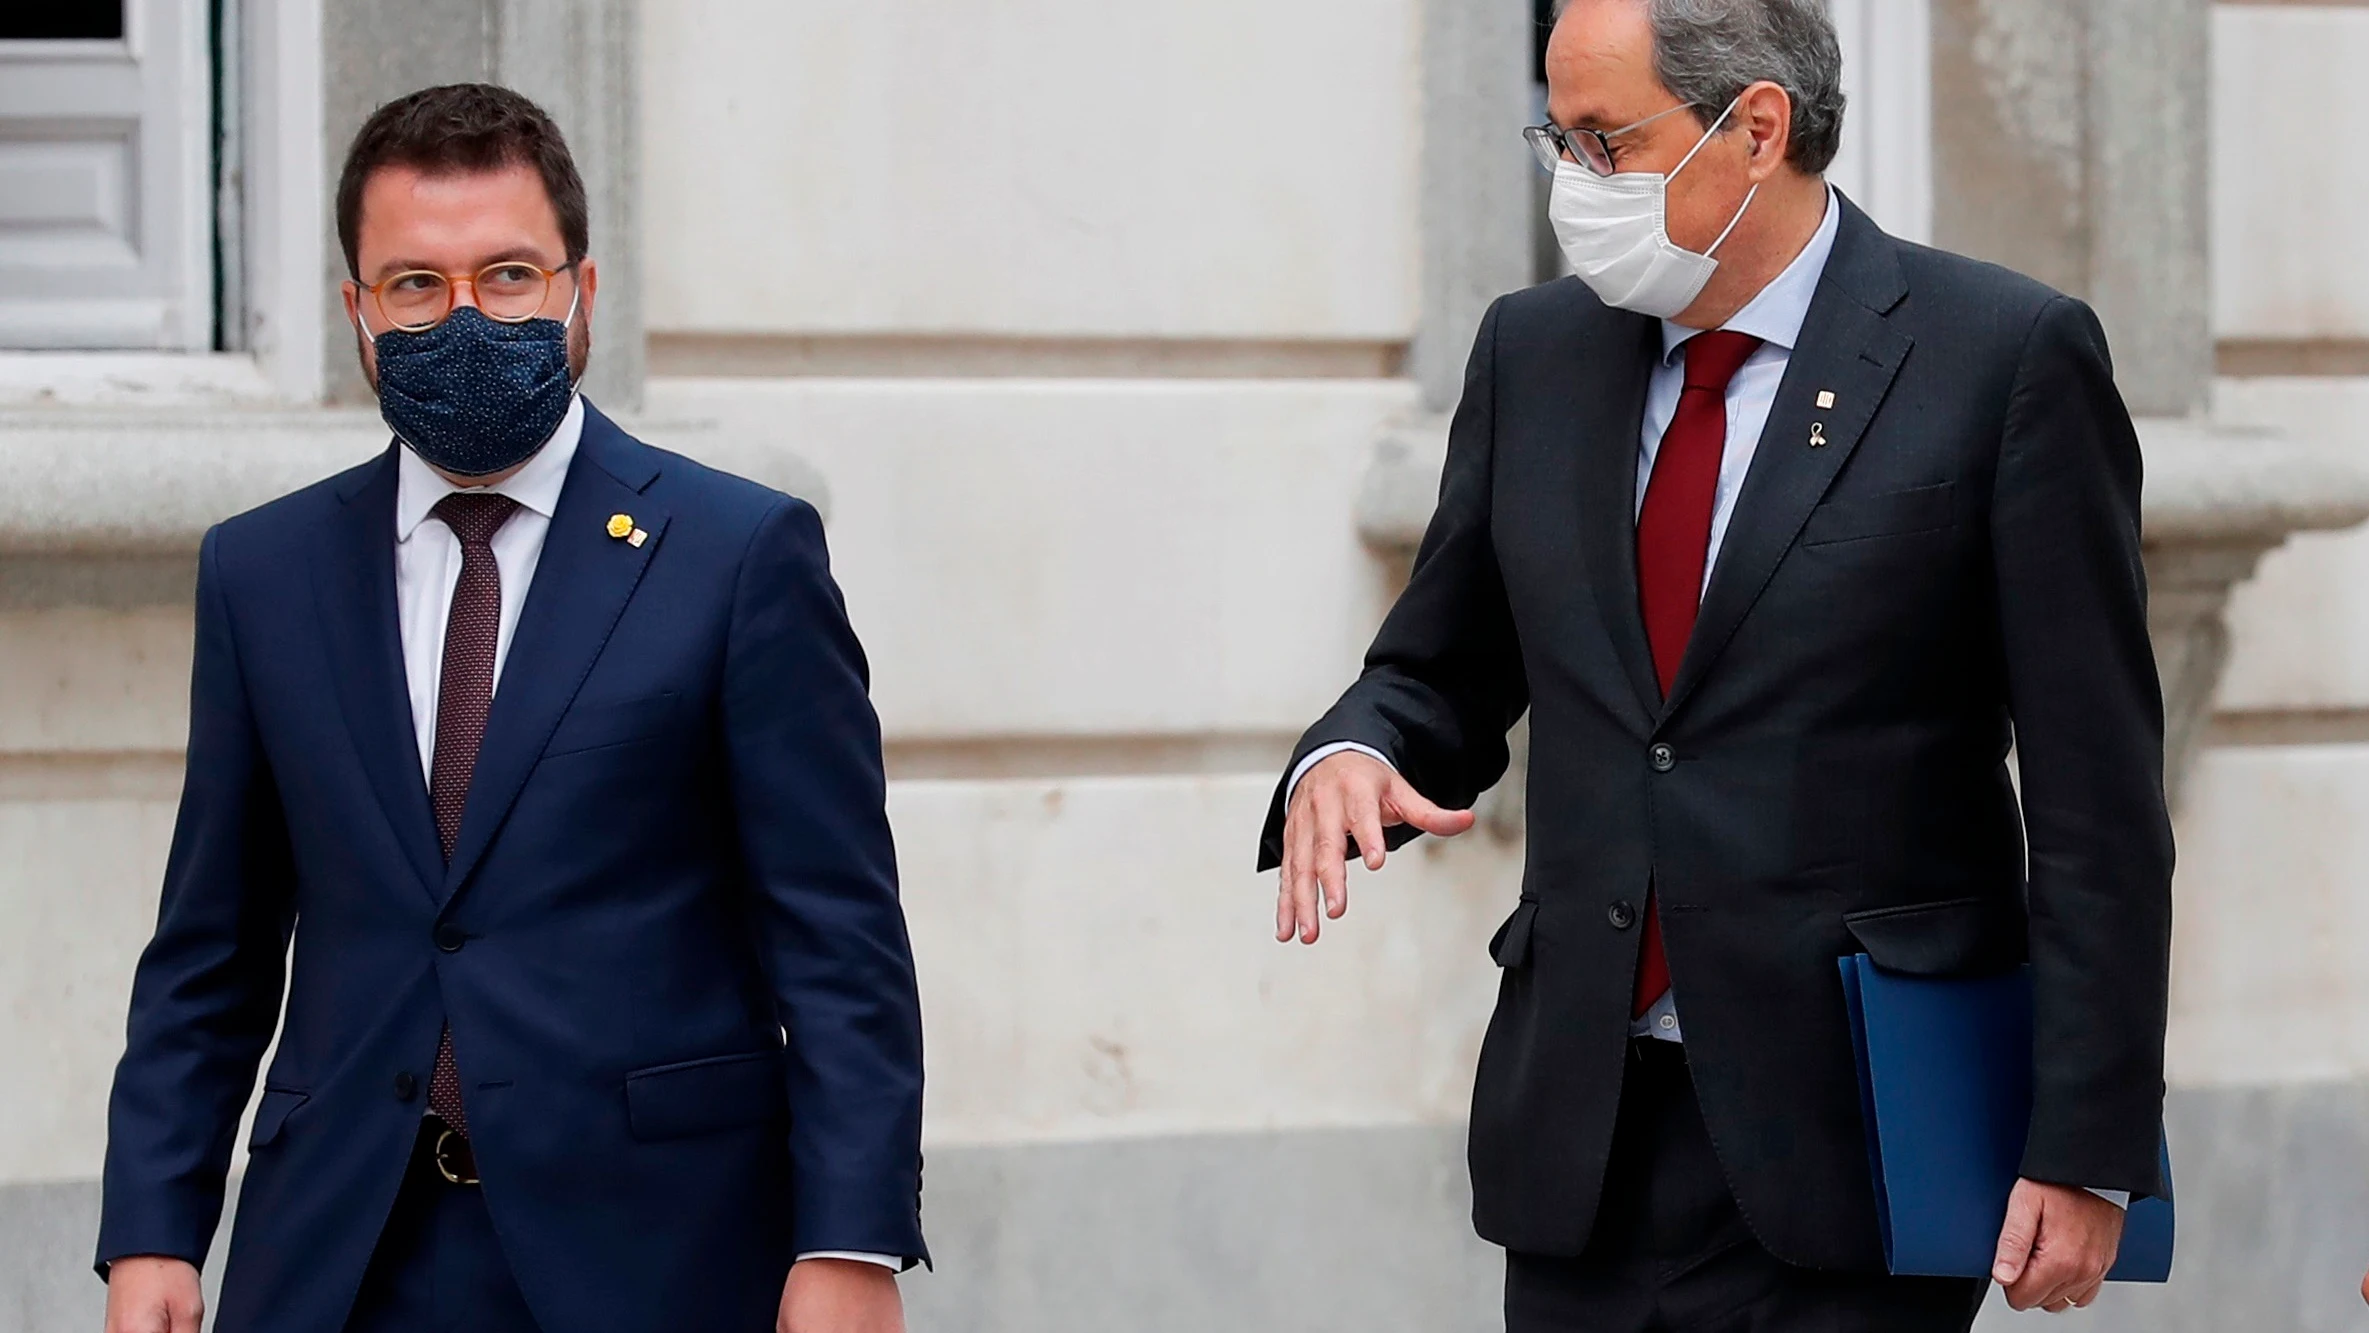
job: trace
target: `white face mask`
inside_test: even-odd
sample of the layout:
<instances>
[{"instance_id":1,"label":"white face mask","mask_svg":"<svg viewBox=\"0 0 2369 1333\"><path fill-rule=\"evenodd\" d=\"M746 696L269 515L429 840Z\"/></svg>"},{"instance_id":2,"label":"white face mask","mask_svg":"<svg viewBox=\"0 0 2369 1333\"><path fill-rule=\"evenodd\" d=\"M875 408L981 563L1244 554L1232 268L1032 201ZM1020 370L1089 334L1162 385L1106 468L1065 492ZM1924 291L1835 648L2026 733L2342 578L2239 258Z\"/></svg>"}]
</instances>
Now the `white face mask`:
<instances>
[{"instance_id":1,"label":"white face mask","mask_svg":"<svg viewBox=\"0 0 2369 1333\"><path fill-rule=\"evenodd\" d=\"M1608 305L1661 319L1672 319L1693 303L1717 269L1715 253L1740 221L1758 190L1755 184L1729 224L1705 254L1689 251L1672 242L1666 230L1667 185L1708 142L1735 106L1731 105L1669 174L1639 172L1600 176L1583 165L1566 159L1558 164L1548 207L1549 218L1574 272Z\"/></svg>"}]
</instances>

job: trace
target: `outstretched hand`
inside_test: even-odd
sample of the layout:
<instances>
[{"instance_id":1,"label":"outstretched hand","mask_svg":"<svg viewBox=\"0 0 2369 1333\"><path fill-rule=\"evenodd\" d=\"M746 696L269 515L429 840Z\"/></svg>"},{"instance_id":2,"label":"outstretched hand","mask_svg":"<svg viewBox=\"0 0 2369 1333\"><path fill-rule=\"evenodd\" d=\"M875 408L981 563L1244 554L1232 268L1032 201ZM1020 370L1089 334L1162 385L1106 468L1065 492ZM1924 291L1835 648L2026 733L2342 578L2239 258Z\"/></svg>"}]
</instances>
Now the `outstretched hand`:
<instances>
[{"instance_id":1,"label":"outstretched hand","mask_svg":"<svg viewBox=\"0 0 2369 1333\"><path fill-rule=\"evenodd\" d=\"M1339 919L1347 909L1347 853L1352 836L1368 870L1380 870L1388 856L1384 829L1406 824L1438 837L1456 837L1473 827L1474 812L1444 810L1421 795L1396 770L1364 753L1344 752L1325 759L1305 774L1292 794L1286 818L1277 914L1277 941L1313 944L1319 937L1322 918Z\"/></svg>"}]
</instances>

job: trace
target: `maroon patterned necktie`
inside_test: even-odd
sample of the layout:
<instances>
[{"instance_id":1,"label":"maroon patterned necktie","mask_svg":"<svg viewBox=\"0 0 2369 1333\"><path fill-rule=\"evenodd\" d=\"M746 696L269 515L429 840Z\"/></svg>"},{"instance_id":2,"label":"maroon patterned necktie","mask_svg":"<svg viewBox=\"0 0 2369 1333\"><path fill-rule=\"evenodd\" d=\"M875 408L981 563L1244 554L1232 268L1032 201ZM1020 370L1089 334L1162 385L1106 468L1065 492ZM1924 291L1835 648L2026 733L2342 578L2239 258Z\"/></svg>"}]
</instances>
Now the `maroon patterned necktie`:
<instances>
[{"instance_id":1,"label":"maroon patterned necktie","mask_svg":"<svg viewBox=\"0 0 2369 1333\"><path fill-rule=\"evenodd\" d=\"M1684 385L1676 411L1660 443L1636 528L1640 601L1657 678L1665 698L1672 687L1699 612L1727 429L1726 386L1761 343L1761 339L1738 333L1719 331L1698 334L1685 343ZM1642 1018L1671 987L1657 907L1649 891L1640 960L1633 996L1633 1017Z\"/></svg>"},{"instance_id":2,"label":"maroon patterned necktie","mask_svg":"<svg viewBox=\"0 0 2369 1333\"><path fill-rule=\"evenodd\" d=\"M452 598L444 639L430 782L430 798L444 858L450 862L491 705L501 613L500 572L490 544L494 536L520 506L505 495L463 491L445 497L431 510L460 540L463 564ZM429 1089L430 1109L465 1138L467 1127L448 1023L440 1039Z\"/></svg>"}]
</instances>

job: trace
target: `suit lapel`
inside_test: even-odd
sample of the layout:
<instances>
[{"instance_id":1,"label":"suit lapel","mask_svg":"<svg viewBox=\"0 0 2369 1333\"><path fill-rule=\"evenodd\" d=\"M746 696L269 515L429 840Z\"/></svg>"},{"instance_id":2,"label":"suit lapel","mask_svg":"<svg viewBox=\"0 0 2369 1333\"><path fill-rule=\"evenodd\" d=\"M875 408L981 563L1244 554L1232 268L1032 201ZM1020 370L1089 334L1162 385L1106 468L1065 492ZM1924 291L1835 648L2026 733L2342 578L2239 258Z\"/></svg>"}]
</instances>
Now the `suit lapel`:
<instances>
[{"instance_id":1,"label":"suit lapel","mask_svg":"<svg viewBox=\"0 0 2369 1333\"><path fill-rule=\"evenodd\" d=\"M314 591L343 713L361 764L420 887L433 896L444 875L414 728L399 633L395 573L395 505L397 470L392 448L382 459L359 474L353 490L339 492L342 505L324 529L325 554L312 568Z\"/></svg>"},{"instance_id":2,"label":"suit lapel","mask_svg":"<svg viewBox=\"0 0 2369 1333\"><path fill-rule=\"evenodd\" d=\"M1606 346L1629 349L1627 356L1615 353L1600 380L1573 373L1565 378L1570 416L1578 425L1580 543L1599 615L1646 717L1659 711L1660 699L1638 597L1635 500L1639 462L1639 437L1652 366L1660 351L1659 323L1646 317L1612 311L1616 331L1603 341ZM1568 358L1576 366L1587 354L1576 345Z\"/></svg>"},{"instance_id":3,"label":"suit lapel","mask_svg":"<svg viewBox=\"0 0 2369 1333\"><path fill-rule=\"evenodd\" d=\"M1662 716L1674 714L1717 660L1765 588L1815 508L1852 456L1914 344L1884 317L1906 294L1893 241L1839 195L1844 212L1834 248L1789 362L1722 544L1713 575ZM1834 407L1818 408L1819 394L1832 391Z\"/></svg>"},{"instance_id":4,"label":"suit lapel","mask_svg":"<svg viewBox=\"0 0 2369 1333\"><path fill-rule=\"evenodd\" d=\"M448 911L495 836L561 718L589 674L663 538L668 517L640 497L659 472L654 457L588 404L582 442L569 470L497 687L449 867L440 877ZM649 536L639 547L608 535L607 519L622 512Z\"/></svg>"}]
</instances>

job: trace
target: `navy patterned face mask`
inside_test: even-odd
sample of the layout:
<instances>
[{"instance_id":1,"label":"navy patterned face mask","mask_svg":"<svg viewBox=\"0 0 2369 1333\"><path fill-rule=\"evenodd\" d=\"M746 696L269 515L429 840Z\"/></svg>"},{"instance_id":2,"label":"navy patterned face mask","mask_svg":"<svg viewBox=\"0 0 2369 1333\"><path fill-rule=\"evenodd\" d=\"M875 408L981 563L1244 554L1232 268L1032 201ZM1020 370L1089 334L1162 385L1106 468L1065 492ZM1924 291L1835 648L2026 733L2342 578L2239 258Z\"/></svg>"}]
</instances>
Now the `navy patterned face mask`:
<instances>
[{"instance_id":1,"label":"navy patterned face mask","mask_svg":"<svg viewBox=\"0 0 2369 1333\"><path fill-rule=\"evenodd\" d=\"M384 421L424 462L455 476L486 476L514 467L532 456L556 432L574 397L567 343L575 306L573 301L563 321L538 318L514 324L493 320L471 305L458 305L441 324L415 332L391 330L375 337L379 398Z\"/></svg>"}]
</instances>

